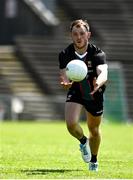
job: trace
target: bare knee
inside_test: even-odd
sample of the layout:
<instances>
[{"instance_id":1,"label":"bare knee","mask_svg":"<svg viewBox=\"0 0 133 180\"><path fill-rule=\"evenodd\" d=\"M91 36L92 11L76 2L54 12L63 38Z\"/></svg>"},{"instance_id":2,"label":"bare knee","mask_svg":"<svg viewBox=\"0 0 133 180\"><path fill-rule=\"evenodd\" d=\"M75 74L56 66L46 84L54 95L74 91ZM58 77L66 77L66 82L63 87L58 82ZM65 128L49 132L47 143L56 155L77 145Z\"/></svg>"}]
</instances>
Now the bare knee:
<instances>
[{"instance_id":1,"label":"bare knee","mask_svg":"<svg viewBox=\"0 0 133 180\"><path fill-rule=\"evenodd\" d=\"M98 127L92 127L94 128L89 128L89 129L91 136L96 137L100 136L100 131Z\"/></svg>"},{"instance_id":2,"label":"bare knee","mask_svg":"<svg viewBox=\"0 0 133 180\"><path fill-rule=\"evenodd\" d=\"M97 137L95 138L100 137L100 129L99 129L101 121L101 116L94 116L88 112L87 115L87 122L90 133L90 135L93 137Z\"/></svg>"}]
</instances>

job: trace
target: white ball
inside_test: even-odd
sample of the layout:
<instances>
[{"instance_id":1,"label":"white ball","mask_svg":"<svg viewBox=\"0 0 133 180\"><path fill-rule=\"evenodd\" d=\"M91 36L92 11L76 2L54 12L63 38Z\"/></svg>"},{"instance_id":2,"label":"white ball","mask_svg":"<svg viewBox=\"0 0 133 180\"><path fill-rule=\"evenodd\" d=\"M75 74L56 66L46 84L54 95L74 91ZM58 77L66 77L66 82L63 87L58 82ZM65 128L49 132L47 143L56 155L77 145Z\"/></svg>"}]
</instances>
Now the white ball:
<instances>
[{"instance_id":1,"label":"white ball","mask_svg":"<svg viewBox=\"0 0 133 180\"><path fill-rule=\"evenodd\" d=\"M81 60L76 59L71 61L67 64L66 69L66 74L68 78L69 79L76 82L80 82L81 81L86 77L88 69L87 68L86 64Z\"/></svg>"}]
</instances>

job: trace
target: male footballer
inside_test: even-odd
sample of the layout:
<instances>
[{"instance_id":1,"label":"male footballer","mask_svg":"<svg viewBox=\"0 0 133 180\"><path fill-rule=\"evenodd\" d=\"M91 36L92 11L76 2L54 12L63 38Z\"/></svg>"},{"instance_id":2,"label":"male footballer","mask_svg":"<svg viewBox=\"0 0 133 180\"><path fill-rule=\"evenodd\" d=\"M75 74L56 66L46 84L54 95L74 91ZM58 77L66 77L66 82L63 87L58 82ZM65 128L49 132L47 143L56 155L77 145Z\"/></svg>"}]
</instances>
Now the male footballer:
<instances>
[{"instance_id":1,"label":"male footballer","mask_svg":"<svg viewBox=\"0 0 133 180\"><path fill-rule=\"evenodd\" d=\"M88 164L88 169L91 171L98 171L98 154L100 142L101 140L100 129L99 129L102 117L103 111L103 94L105 90L108 72L108 67L106 61L106 56L104 52L99 48L89 42L91 36L90 27L88 22L81 19L79 19L72 22L70 28L71 37L73 42L67 46L64 50L59 53L59 62L61 85L63 88L68 89L66 100L65 109L65 119L68 130L70 134L80 142L80 149L83 160ZM79 82L72 82L67 78L66 73L66 66L72 59L78 59L85 62L87 66L88 70L88 74L87 74L86 78ZM86 136L83 131L80 125L79 120L81 111L84 106L86 113L86 120L89 132Z\"/></svg>"}]
</instances>

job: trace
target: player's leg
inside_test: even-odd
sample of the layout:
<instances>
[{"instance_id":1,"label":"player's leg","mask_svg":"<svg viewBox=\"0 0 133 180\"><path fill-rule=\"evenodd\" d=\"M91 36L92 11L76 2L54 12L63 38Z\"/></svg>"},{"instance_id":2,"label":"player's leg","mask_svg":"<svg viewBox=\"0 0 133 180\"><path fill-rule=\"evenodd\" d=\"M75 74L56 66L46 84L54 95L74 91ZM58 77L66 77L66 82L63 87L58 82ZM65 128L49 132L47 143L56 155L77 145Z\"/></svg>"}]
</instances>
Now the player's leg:
<instances>
[{"instance_id":1,"label":"player's leg","mask_svg":"<svg viewBox=\"0 0 133 180\"><path fill-rule=\"evenodd\" d=\"M92 167L93 168L94 165L94 168L94 170L97 170L97 157L99 149L99 147L101 139L100 129L99 129L101 121L101 116L94 116L88 112L87 113L87 122L90 133L89 138L89 142L92 156L91 159L90 164ZM89 170L93 170L93 169L92 169ZM96 168L95 166L96 164Z\"/></svg>"},{"instance_id":2,"label":"player's leg","mask_svg":"<svg viewBox=\"0 0 133 180\"><path fill-rule=\"evenodd\" d=\"M82 105L78 103L70 102L66 102L65 111L65 118L68 130L72 136L73 136L79 140L80 142L80 148L83 160L86 162L89 162L90 160L91 155L89 146L86 136L85 137L82 129L79 123L79 119L82 108Z\"/></svg>"},{"instance_id":3,"label":"player's leg","mask_svg":"<svg viewBox=\"0 0 133 180\"><path fill-rule=\"evenodd\" d=\"M89 138L91 150L92 154L97 155L98 153L100 143L101 139L100 129L99 128L101 121L101 116L94 116L88 112L87 113L87 122L90 133L90 137Z\"/></svg>"},{"instance_id":4,"label":"player's leg","mask_svg":"<svg viewBox=\"0 0 133 180\"><path fill-rule=\"evenodd\" d=\"M78 139L79 140L83 137L84 133L83 135L83 131L79 124L79 119L82 107L82 105L77 103L71 102L66 102L65 109L65 118L67 126L67 128L71 135Z\"/></svg>"}]
</instances>

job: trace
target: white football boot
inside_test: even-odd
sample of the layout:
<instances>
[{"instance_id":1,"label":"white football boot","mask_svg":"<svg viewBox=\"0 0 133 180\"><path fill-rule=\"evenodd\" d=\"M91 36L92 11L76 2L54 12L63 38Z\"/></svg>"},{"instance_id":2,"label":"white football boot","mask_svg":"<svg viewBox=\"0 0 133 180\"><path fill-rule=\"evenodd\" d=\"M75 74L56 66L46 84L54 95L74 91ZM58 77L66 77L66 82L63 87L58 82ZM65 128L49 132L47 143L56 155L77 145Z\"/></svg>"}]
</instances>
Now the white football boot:
<instances>
[{"instance_id":1,"label":"white football boot","mask_svg":"<svg viewBox=\"0 0 133 180\"><path fill-rule=\"evenodd\" d=\"M83 162L89 163L91 159L91 153L89 143L89 141L88 138L85 144L80 144L80 149L82 157L82 159L85 161Z\"/></svg>"},{"instance_id":2,"label":"white football boot","mask_svg":"<svg viewBox=\"0 0 133 180\"><path fill-rule=\"evenodd\" d=\"M97 173L98 169L98 162L92 163L94 162L89 162L89 170L92 171L96 171Z\"/></svg>"}]
</instances>

